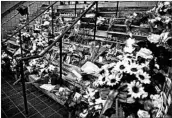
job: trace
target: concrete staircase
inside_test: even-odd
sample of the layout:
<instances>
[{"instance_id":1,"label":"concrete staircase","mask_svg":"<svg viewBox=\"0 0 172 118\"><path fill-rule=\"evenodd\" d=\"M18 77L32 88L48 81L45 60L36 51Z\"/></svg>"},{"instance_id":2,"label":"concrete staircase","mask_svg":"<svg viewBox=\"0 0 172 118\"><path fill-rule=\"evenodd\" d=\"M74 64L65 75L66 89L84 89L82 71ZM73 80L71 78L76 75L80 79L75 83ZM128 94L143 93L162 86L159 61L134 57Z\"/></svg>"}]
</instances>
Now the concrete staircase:
<instances>
[{"instance_id":1,"label":"concrete staircase","mask_svg":"<svg viewBox=\"0 0 172 118\"><path fill-rule=\"evenodd\" d=\"M130 36L126 33L126 25L124 25L125 17L130 14L134 12L143 12L155 6L156 2L150 1L146 1L142 2L136 1L129 2L127 1L123 2L123 1L118 3L118 11L117 8L117 2L115 1L106 2L100 1L98 4L98 15L102 17L109 18L114 15L118 17L116 19L115 26L114 24L109 32L108 29L108 24L105 24L99 27L97 27L96 37L103 39L109 36L117 37L121 37L126 38ZM71 20L72 23L76 18L74 14L76 13L78 17L79 16L87 4L92 3L88 1L86 5L85 2L79 2L75 6L75 2L67 2L64 4L62 6L60 2L59 2L53 6L54 10L57 14L67 14L62 18L66 19ZM22 4L26 6L30 5L29 10L29 20L31 20L39 14L47 8L45 7L41 7L43 4L48 6L48 5L52 3L53 2L26 2ZM19 18L23 16L20 15L16 15L18 16L12 19L6 24L12 26L7 26L5 25L1 28L7 28L4 30L8 30L8 33L6 33L8 35L3 35L3 38L7 38L13 34L19 28L18 24L19 22ZM84 28L94 29L94 18L82 18L81 21L81 27ZM149 28L144 28L137 26L132 26L133 29L138 29L143 30L147 32L149 32ZM143 40L147 37L143 36L136 36L133 36L137 39ZM10 42L10 44L14 45L17 47L15 40ZM4 16L5 17L1 20L4 21L4 19L8 18L10 17ZM10 13L10 14L14 13L18 12L15 10ZM93 37L93 32L89 35ZM3 32L0 34L5 34ZM33 24L33 23L34 22L30 23Z\"/></svg>"}]
</instances>

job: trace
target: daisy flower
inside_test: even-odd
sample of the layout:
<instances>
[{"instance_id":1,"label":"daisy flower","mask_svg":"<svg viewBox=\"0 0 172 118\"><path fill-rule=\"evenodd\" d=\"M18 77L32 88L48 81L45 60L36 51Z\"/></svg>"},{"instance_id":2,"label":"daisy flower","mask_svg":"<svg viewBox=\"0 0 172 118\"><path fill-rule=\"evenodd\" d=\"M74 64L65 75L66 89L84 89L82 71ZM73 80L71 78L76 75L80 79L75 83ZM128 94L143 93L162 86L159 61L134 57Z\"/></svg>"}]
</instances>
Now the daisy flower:
<instances>
[{"instance_id":1,"label":"daisy flower","mask_svg":"<svg viewBox=\"0 0 172 118\"><path fill-rule=\"evenodd\" d=\"M109 86L113 86L117 84L118 83L120 82L114 78L112 79L107 81L107 85Z\"/></svg>"},{"instance_id":2,"label":"daisy flower","mask_svg":"<svg viewBox=\"0 0 172 118\"><path fill-rule=\"evenodd\" d=\"M119 83L119 81L114 78L115 79L108 80L107 83L108 86L113 86Z\"/></svg>"},{"instance_id":3,"label":"daisy flower","mask_svg":"<svg viewBox=\"0 0 172 118\"><path fill-rule=\"evenodd\" d=\"M128 66L127 71L127 73L131 74L129 75L135 74L139 73L137 72L143 67L135 63L131 63L131 64L132 65Z\"/></svg>"},{"instance_id":4,"label":"daisy flower","mask_svg":"<svg viewBox=\"0 0 172 118\"><path fill-rule=\"evenodd\" d=\"M107 81L107 77L100 75L98 79L99 80L97 80L99 85L104 85Z\"/></svg>"},{"instance_id":5,"label":"daisy flower","mask_svg":"<svg viewBox=\"0 0 172 118\"><path fill-rule=\"evenodd\" d=\"M130 93L127 93L131 95L131 97L136 98L144 97L142 98L147 97L147 93L145 92L143 86L142 88L142 84L141 84L137 81L133 80L135 81L130 82L132 83L127 84L128 86L127 85L128 91Z\"/></svg>"},{"instance_id":6,"label":"daisy flower","mask_svg":"<svg viewBox=\"0 0 172 118\"><path fill-rule=\"evenodd\" d=\"M136 75L136 76L140 82L146 84L150 84L151 80L150 82L150 78L149 74L146 74L148 73L141 71L143 70L139 70L137 74Z\"/></svg>"},{"instance_id":7,"label":"daisy flower","mask_svg":"<svg viewBox=\"0 0 172 118\"><path fill-rule=\"evenodd\" d=\"M117 84L118 84L122 77L123 76L122 73L115 73L117 74L112 74L108 77L107 84L107 85L112 86L116 85Z\"/></svg>"},{"instance_id":8,"label":"daisy flower","mask_svg":"<svg viewBox=\"0 0 172 118\"><path fill-rule=\"evenodd\" d=\"M121 72L121 73L126 71L127 66L128 68L128 63L126 63L123 61L119 61L114 68L113 71L116 71L114 70Z\"/></svg>"}]
</instances>

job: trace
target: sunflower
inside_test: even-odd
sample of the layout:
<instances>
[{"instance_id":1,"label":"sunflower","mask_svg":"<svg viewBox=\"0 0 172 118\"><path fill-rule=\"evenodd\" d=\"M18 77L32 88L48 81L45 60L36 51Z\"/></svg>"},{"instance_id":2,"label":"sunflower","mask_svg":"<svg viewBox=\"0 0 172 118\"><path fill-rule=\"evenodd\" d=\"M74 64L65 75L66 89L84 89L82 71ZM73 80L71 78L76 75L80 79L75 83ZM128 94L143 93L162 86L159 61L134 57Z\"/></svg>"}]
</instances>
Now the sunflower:
<instances>
[{"instance_id":1,"label":"sunflower","mask_svg":"<svg viewBox=\"0 0 172 118\"><path fill-rule=\"evenodd\" d=\"M145 92L143 86L142 88L142 84L141 84L137 81L133 80L135 81L133 81L129 84L126 85L128 85L127 89L128 87L128 91L129 93L128 94L132 95L130 96L134 98L138 98L143 97L141 98L147 97L148 93L147 95L147 92Z\"/></svg>"},{"instance_id":2,"label":"sunflower","mask_svg":"<svg viewBox=\"0 0 172 118\"><path fill-rule=\"evenodd\" d=\"M136 75L136 76L140 82L146 84L150 84L151 80L150 82L150 78L149 74L146 74L148 73L141 71L143 70L139 70L137 74Z\"/></svg>"}]
</instances>

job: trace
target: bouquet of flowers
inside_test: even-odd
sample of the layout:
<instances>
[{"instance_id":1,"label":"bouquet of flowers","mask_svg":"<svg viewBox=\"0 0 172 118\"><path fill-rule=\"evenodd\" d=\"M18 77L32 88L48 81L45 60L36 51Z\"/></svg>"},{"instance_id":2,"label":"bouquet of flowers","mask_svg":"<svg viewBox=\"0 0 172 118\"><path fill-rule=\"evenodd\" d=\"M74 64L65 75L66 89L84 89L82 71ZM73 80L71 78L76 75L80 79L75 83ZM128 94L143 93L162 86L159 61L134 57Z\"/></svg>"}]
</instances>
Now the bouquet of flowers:
<instances>
[{"instance_id":1,"label":"bouquet of flowers","mask_svg":"<svg viewBox=\"0 0 172 118\"><path fill-rule=\"evenodd\" d=\"M124 52L123 54L119 56L120 61L107 64L101 67L98 72L98 78L91 84L87 88L85 93L81 94L82 98L80 101L87 105L79 112L79 117L85 118L88 117L97 117L101 115L111 116L114 113L113 105L108 103L109 100L107 98L110 96L103 97L102 93L100 90L104 88L108 90L111 97L110 102L114 102L115 98L119 100L119 103L122 107L126 117L141 118L151 118L162 117L166 114L171 103L171 97L170 92L172 84L170 79L164 74L158 71L153 70L160 70L159 66L156 61L154 53L148 49L143 47L139 49L133 48L130 47L131 46L129 43L124 47L124 51L128 46L133 50ZM135 41L131 44L133 45ZM113 112L108 112L112 110ZM81 103L79 102L77 105Z\"/></svg>"}]
</instances>

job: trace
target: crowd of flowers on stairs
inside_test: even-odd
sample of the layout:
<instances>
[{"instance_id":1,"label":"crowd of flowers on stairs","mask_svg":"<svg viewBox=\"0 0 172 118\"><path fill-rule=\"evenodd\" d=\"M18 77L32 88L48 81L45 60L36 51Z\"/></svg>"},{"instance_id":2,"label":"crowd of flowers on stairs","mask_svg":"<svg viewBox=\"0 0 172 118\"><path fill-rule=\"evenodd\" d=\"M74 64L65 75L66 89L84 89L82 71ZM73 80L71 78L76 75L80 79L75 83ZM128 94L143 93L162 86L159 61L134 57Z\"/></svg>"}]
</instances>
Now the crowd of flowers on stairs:
<instances>
[{"instance_id":1,"label":"crowd of flowers on stairs","mask_svg":"<svg viewBox=\"0 0 172 118\"><path fill-rule=\"evenodd\" d=\"M150 10L143 13L134 13L125 18L126 33L130 38L124 39L120 37L115 38L111 37L101 40L93 40L88 34L93 31L93 29L83 28L83 19L79 20L72 30L63 37L62 56L63 61L62 72L63 75L61 79L59 75L60 69L59 65L60 59L59 50L59 42L44 56L40 58L29 60L24 63L25 76L27 83L32 83L41 88L55 95L61 103L66 106L71 114L79 118L89 118L110 117L116 114L116 117L137 118L163 118L167 114L171 115L172 93L172 76L170 71L172 62L172 10L172 2L158 2L157 6ZM24 57L39 54L47 47L69 26L71 21L65 21L63 17L54 15L52 18L52 9L49 9L31 25L26 26L21 33L24 52ZM20 67L18 61L21 57L21 51L19 48L12 57L7 54L2 49L2 74L13 73L19 78ZM98 16L96 30L99 30L101 26L107 25L107 31L113 31L113 25L115 25L116 17L107 18ZM95 20L95 7L85 15L86 19ZM147 40L137 40L133 35L146 36ZM20 42L19 33L14 36L18 45ZM52 32L52 19L54 22L53 35ZM144 27L150 30L143 31ZM62 87L60 84L62 78ZM23 23L26 19L21 20ZM134 26L139 28L131 28ZM89 26L88 21L86 25Z\"/></svg>"}]
</instances>

